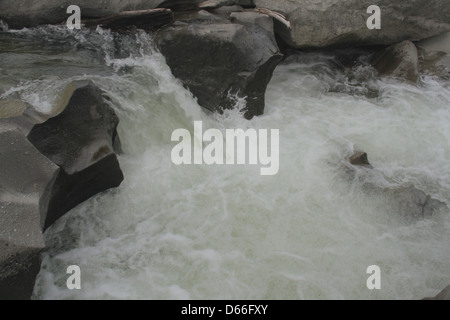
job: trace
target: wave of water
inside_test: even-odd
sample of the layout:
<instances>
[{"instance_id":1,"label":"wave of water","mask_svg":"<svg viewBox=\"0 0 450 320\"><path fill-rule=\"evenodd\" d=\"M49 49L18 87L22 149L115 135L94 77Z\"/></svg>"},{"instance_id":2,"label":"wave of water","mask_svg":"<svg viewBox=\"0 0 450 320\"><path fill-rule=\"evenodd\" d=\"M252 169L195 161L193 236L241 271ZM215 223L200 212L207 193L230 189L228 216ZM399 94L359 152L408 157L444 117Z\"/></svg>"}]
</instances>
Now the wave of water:
<instances>
[{"instance_id":1,"label":"wave of water","mask_svg":"<svg viewBox=\"0 0 450 320\"><path fill-rule=\"evenodd\" d=\"M172 76L162 56L153 49L151 36L144 33L119 37L101 29L75 34L59 29L37 28L13 36L40 39L52 49L56 42L61 63L52 62L53 72L70 60L69 72L18 82L2 96L17 95L43 109L52 103L54 86L60 86L77 77L90 78L107 93L120 118L119 132L125 152L119 159L126 178L120 187L97 196L75 208L46 232L47 248L35 288L34 299L418 299L436 294L450 283L450 217L448 207L428 218L406 221L397 215L395 206L383 199L363 192L357 182L346 179L342 165L355 149L360 148L368 152L371 163L398 185L409 183L450 205L450 83L431 77L422 77L419 87L389 78L377 78L372 69L362 62L353 69L343 66L334 54L301 54L289 59L277 68L266 95L267 103L265 115L246 121L238 110L228 110L222 115L205 114L191 94ZM171 133L178 128L192 129L195 120L202 120L205 128L280 129L280 170L277 176L259 176L259 166L174 166L171 161ZM382 271L382 290L369 291L366 286L367 266L378 264ZM82 272L82 290L69 291L66 287L68 265L79 265ZM75 74L86 60L96 68L85 74ZM30 58L28 51L26 59L42 59L40 52ZM34 99L33 93L49 92Z\"/></svg>"}]
</instances>

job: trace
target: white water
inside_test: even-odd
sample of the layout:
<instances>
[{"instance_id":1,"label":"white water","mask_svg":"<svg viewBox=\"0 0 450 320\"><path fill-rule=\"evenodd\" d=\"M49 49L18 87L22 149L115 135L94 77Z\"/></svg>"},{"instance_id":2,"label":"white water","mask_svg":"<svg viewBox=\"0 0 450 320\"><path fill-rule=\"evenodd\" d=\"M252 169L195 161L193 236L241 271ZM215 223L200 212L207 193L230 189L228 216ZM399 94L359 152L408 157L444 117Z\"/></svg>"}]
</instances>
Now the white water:
<instances>
[{"instance_id":1,"label":"white water","mask_svg":"<svg viewBox=\"0 0 450 320\"><path fill-rule=\"evenodd\" d=\"M101 35L106 64L115 70L109 74L86 75L108 94L120 118L119 133L125 153L119 157L126 179L119 188L99 195L79 206L57 222L46 234L48 245L35 288L34 298L39 299L418 299L435 295L450 283L450 211L448 207L427 218L407 221L397 214L395 206L381 198L362 192L359 184L346 178L344 164L356 147L367 151L372 165L399 185L409 183L450 205L450 83L425 76L419 88L393 79L376 79L368 66L352 72L338 69L331 55L307 54L277 68L268 90L265 115L247 122L237 111L229 111L222 115L205 114L193 98L172 76L162 57L145 44L151 39L140 33L138 48L130 58L117 58L108 46L113 37L99 29L91 37ZM280 170L277 176L260 176L258 166L173 166L170 156L174 144L170 140L173 129L181 128L192 129L194 120L202 120L204 127L231 128L280 129ZM39 78L15 87L23 98L33 99L34 94L56 84ZM378 264L382 272L382 290L369 291L366 286L367 266ZM67 267L75 264L82 268L82 289L71 291L66 288ZM54 98L50 95L44 99L31 101L45 109ZM378 98L367 99L364 94L373 89L380 92ZM61 86L77 76L67 76L57 82ZM357 77L366 79L361 86Z\"/></svg>"}]
</instances>

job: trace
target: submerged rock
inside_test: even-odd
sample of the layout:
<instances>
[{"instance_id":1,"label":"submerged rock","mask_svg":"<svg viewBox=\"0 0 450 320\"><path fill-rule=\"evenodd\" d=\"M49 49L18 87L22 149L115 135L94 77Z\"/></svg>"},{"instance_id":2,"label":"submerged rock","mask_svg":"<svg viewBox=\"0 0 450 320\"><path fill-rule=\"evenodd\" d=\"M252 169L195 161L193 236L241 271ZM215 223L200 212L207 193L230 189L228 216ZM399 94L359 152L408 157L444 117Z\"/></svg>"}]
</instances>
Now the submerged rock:
<instances>
[{"instance_id":1,"label":"submerged rock","mask_svg":"<svg viewBox=\"0 0 450 320\"><path fill-rule=\"evenodd\" d=\"M346 163L346 171L350 179L359 186L363 192L371 196L383 199L385 203L389 205L398 216L408 221L429 217L436 211L446 207L445 203L433 198L411 184L399 184L391 182L389 178L379 171L373 168L367 161L367 154L363 152L359 152L350 158L349 163Z\"/></svg>"},{"instance_id":2,"label":"submerged rock","mask_svg":"<svg viewBox=\"0 0 450 320\"><path fill-rule=\"evenodd\" d=\"M419 61L416 46L410 41L405 41L387 48L377 55L376 55L372 63L375 68L380 74L393 76L403 78L414 83L418 81L419 75Z\"/></svg>"},{"instance_id":3,"label":"submerged rock","mask_svg":"<svg viewBox=\"0 0 450 320\"><path fill-rule=\"evenodd\" d=\"M280 23L276 23L276 31L288 45L295 48L358 45L390 45L406 40L416 41L434 36L450 30L450 7L447 0L414 1L406 0L393 1L387 0L375 0L368 2L356 0L330 0L326 1L308 0L254 0L256 7L265 8L277 11L285 15L293 27L289 29ZM367 13L368 5L378 5L381 10L381 30L369 30L366 24L368 18L372 15Z\"/></svg>"},{"instance_id":4,"label":"submerged rock","mask_svg":"<svg viewBox=\"0 0 450 320\"><path fill-rule=\"evenodd\" d=\"M232 22L228 19L194 19L185 18L185 22L162 28L158 33L156 42L173 73L197 98L200 105L208 110L221 112L223 109L232 107L234 103L231 96L237 94L241 97L247 97L246 117L251 118L256 115L263 114L265 103L265 91L275 68L282 58L273 33L273 22L271 18L254 12L236 12L231 15Z\"/></svg>"},{"instance_id":5,"label":"submerged rock","mask_svg":"<svg viewBox=\"0 0 450 320\"><path fill-rule=\"evenodd\" d=\"M118 142L116 130L118 119L111 107L105 102L99 89L90 81L75 81L68 86L61 96L51 115L40 114L27 104L16 100L0 101L0 108L2 116L0 120L0 299L29 299L33 289L35 278L40 268L40 260L39 255L44 246L43 232L58 218L81 202L100 192L119 185L123 179L122 173L114 151L114 144Z\"/></svg>"}]
</instances>

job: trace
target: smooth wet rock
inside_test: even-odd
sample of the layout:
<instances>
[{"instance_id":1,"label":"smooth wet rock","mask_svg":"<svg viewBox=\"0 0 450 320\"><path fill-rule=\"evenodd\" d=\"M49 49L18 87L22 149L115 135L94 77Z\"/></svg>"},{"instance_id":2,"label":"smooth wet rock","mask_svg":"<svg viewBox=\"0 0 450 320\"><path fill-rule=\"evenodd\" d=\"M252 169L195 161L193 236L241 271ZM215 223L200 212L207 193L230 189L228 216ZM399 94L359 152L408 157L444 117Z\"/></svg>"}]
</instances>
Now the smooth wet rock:
<instances>
[{"instance_id":1,"label":"smooth wet rock","mask_svg":"<svg viewBox=\"0 0 450 320\"><path fill-rule=\"evenodd\" d=\"M22 0L18 1L12 0L0 0L0 19L5 21L12 28L32 27L45 24L55 24L65 22L70 16L66 11L70 5L78 5L81 10L81 15L82 19L95 19L119 14L121 12L128 11L145 10L159 8L167 8L175 10L186 10L195 9L202 0L104 0L100 1L82 0L72 1L74 0L45 0L41 1L29 0Z\"/></svg>"},{"instance_id":2,"label":"smooth wet rock","mask_svg":"<svg viewBox=\"0 0 450 320\"><path fill-rule=\"evenodd\" d=\"M415 45L410 41L403 41L403 42L387 48L377 55L375 57L372 64L379 73L383 75L388 75L405 79L414 83L418 81L419 75L419 63L417 49Z\"/></svg>"},{"instance_id":3,"label":"smooth wet rock","mask_svg":"<svg viewBox=\"0 0 450 320\"><path fill-rule=\"evenodd\" d=\"M326 1L308 0L254 0L256 7L265 8L277 11L285 15L293 27L289 29L280 23L276 22L276 31L288 45L295 48L338 46L391 45L406 40L416 41L424 39L450 31L450 7L447 0L414 1L406 0L393 1L387 0L374 0L367 2L356 0L330 0ZM381 30L369 30L366 25L367 19L371 16L367 12L368 5L378 5L381 10Z\"/></svg>"},{"instance_id":4,"label":"smooth wet rock","mask_svg":"<svg viewBox=\"0 0 450 320\"><path fill-rule=\"evenodd\" d=\"M134 27L146 30L149 30L160 27L173 21L173 12L169 9L148 9L150 10L127 11L111 16L98 19L84 21L84 24L88 27L101 25L102 27L114 30L122 29L130 27Z\"/></svg>"},{"instance_id":5,"label":"smooth wet rock","mask_svg":"<svg viewBox=\"0 0 450 320\"><path fill-rule=\"evenodd\" d=\"M235 103L231 97L235 93L242 97L247 97L246 117L250 119L254 116L263 114L265 103L265 91L275 68L282 58L273 33L272 19L264 15L252 12L233 13L232 21L222 18L217 21L205 20L190 20L185 24L163 27L158 33L156 42L173 73L197 98L200 105L213 112L220 112L224 109L233 107Z\"/></svg>"},{"instance_id":6,"label":"smooth wet rock","mask_svg":"<svg viewBox=\"0 0 450 320\"><path fill-rule=\"evenodd\" d=\"M45 222L52 189L59 172L59 168L36 149L28 140L22 131L0 120L0 255L0 300L7 299L29 299L33 289L35 278L40 268L40 252L45 246L42 230Z\"/></svg>"},{"instance_id":7,"label":"smooth wet rock","mask_svg":"<svg viewBox=\"0 0 450 320\"><path fill-rule=\"evenodd\" d=\"M114 145L117 138L117 126L119 121L115 113L102 97L102 93L91 81L77 81L72 84L75 89L66 107L59 115L33 127L28 136L31 143L45 156L61 168L60 172L53 188L47 216L44 227L45 229L65 213L97 193L119 186L123 179L123 175L114 150Z\"/></svg>"}]
</instances>

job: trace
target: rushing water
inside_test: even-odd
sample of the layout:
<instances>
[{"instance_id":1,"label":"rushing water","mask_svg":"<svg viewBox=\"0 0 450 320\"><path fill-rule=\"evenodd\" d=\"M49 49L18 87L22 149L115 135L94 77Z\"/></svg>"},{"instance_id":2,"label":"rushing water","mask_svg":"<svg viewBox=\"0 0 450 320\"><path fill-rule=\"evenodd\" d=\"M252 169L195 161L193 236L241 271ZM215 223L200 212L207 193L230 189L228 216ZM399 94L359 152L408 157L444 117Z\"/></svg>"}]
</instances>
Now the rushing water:
<instances>
[{"instance_id":1,"label":"rushing water","mask_svg":"<svg viewBox=\"0 0 450 320\"><path fill-rule=\"evenodd\" d=\"M237 109L217 115L204 113L190 93L172 76L162 56L152 48L150 35L140 32L120 37L103 30L72 32L56 27L7 32L0 35L0 97L20 97L44 112L49 111L58 91L73 79L91 79L106 92L120 118L119 133L125 153L118 158L126 178L118 189L105 192L80 205L60 220L46 232L47 246L34 293L35 299L417 299L435 295L450 282L450 83L425 75L418 86L387 78L377 78L362 58L358 67L346 68L332 53L306 53L294 55L277 68L267 92L266 115L245 121ZM215 166L174 166L171 161L171 133L178 128L192 129L194 120L202 120L205 128L280 129L280 170L277 176L260 176L259 166L239 165ZM392 202L361 190L359 182L346 176L345 160L358 148L368 152L371 163L395 185L412 184L448 206L427 218L403 219ZM66 287L66 268L71 265L81 266L83 289L70 291ZM382 290L368 290L366 268L371 265L380 265Z\"/></svg>"}]
</instances>

